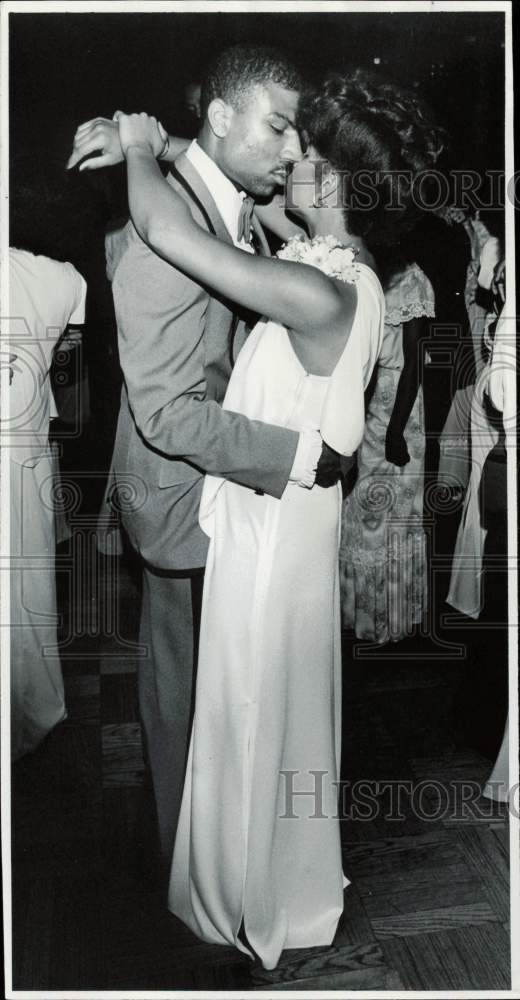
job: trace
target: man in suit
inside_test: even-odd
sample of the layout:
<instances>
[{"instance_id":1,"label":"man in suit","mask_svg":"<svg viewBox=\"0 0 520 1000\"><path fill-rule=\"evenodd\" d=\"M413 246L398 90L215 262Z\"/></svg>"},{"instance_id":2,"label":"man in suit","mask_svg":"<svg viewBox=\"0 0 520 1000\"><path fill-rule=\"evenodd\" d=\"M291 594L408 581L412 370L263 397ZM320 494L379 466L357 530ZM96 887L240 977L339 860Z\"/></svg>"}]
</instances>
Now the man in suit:
<instances>
[{"instance_id":1,"label":"man in suit","mask_svg":"<svg viewBox=\"0 0 520 1000\"><path fill-rule=\"evenodd\" d=\"M139 696L147 759L152 773L162 856L167 872L171 859L186 764L203 574L208 542L197 521L204 472L230 479L252 489L280 498L289 480L310 489L316 480L326 486L337 479L337 468L317 431L296 432L245 418L221 407L234 360L247 334L247 324L230 303L222 301L156 255L143 243L130 221L121 242L122 252L112 280L124 384L112 466L124 527L143 564L143 599L139 640L146 651L139 668ZM302 156L295 120L300 82L295 69L274 50L240 46L223 51L208 74L202 93L203 122L199 136L174 162L168 180L187 202L198 223L247 252L270 252L258 222L244 225L245 195L268 196L284 182L287 170ZM111 122L104 125L103 165L121 158L118 149L110 160L110 147L120 146ZM85 144L85 132L69 166L97 146ZM158 155L168 154L168 146L158 132Z\"/></svg>"}]
</instances>

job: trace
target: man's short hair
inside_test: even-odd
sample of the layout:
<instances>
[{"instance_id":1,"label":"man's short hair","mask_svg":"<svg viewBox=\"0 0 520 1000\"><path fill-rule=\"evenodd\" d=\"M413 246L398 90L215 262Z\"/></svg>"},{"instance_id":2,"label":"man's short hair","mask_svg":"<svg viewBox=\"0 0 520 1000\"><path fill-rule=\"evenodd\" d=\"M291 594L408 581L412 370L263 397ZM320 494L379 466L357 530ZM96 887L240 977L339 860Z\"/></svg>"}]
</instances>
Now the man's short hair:
<instances>
[{"instance_id":1,"label":"man's short hair","mask_svg":"<svg viewBox=\"0 0 520 1000\"><path fill-rule=\"evenodd\" d=\"M201 103L201 113L204 118L212 100L220 98L228 103L236 110L242 110L253 87L271 82L289 90L299 91L302 86L302 79L297 69L282 52L273 47L249 46L240 44L224 49L216 58L210 67L202 84Z\"/></svg>"}]
</instances>

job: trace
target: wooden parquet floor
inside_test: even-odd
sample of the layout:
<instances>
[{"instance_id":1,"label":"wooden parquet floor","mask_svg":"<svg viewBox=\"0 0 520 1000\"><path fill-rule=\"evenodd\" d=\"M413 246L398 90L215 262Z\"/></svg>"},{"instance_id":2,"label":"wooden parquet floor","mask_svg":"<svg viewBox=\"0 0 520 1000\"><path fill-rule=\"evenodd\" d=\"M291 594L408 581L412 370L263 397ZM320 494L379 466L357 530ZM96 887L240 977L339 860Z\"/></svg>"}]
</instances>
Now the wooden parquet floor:
<instances>
[{"instance_id":1,"label":"wooden parquet floor","mask_svg":"<svg viewBox=\"0 0 520 1000\"><path fill-rule=\"evenodd\" d=\"M505 672L506 652L501 631L472 630L471 622L450 631L449 640L467 644L464 656L433 657L429 638L412 639L363 659L351 638L345 637L342 839L345 871L352 883L345 891L345 908L334 944L327 948L287 951L274 971L266 972L230 948L204 945L158 904L136 694L138 587L124 559L99 562L95 591L72 595L70 584L62 581L62 651L69 717L36 752L15 765L13 779L13 986L26 990L310 990L496 990L510 987L508 809L479 796L501 737L504 705L491 705L497 668ZM369 817L355 800L353 782L367 781L373 791ZM81 606L83 626L67 641L70 615Z\"/></svg>"}]
</instances>

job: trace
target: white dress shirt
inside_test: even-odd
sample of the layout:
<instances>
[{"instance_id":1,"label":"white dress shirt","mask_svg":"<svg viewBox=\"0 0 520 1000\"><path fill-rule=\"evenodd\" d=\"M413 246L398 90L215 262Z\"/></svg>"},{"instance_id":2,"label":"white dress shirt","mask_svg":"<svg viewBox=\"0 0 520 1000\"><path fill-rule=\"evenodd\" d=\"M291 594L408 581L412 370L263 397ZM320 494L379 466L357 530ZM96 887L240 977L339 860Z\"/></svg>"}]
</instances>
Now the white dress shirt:
<instances>
[{"instance_id":1,"label":"white dress shirt","mask_svg":"<svg viewBox=\"0 0 520 1000\"><path fill-rule=\"evenodd\" d=\"M239 191L201 147L195 139L187 149L186 155L210 192L217 208L236 247L250 253L255 252L251 242L237 240L239 217L243 199L247 196L244 191ZM322 448L322 438L318 431L302 430L300 436L289 480L303 487L310 488L314 485L317 466Z\"/></svg>"},{"instance_id":2,"label":"white dress shirt","mask_svg":"<svg viewBox=\"0 0 520 1000\"><path fill-rule=\"evenodd\" d=\"M254 254L254 249L251 242L237 240L238 224L242 203L246 196L245 191L239 191L201 147L195 139L185 153L187 157L202 179L210 192L218 210L236 247Z\"/></svg>"}]
</instances>

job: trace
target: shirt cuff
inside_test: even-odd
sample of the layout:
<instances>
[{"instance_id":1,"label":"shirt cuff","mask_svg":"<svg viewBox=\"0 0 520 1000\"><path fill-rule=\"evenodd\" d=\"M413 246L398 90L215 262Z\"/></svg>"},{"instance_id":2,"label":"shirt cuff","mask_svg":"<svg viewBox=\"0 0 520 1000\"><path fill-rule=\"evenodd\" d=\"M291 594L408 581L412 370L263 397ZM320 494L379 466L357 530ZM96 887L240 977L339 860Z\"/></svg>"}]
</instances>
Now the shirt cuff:
<instances>
[{"instance_id":1,"label":"shirt cuff","mask_svg":"<svg viewBox=\"0 0 520 1000\"><path fill-rule=\"evenodd\" d=\"M304 488L310 489L314 486L317 468L322 449L323 442L319 431L309 430L303 430L300 434L294 461L289 480Z\"/></svg>"}]
</instances>

